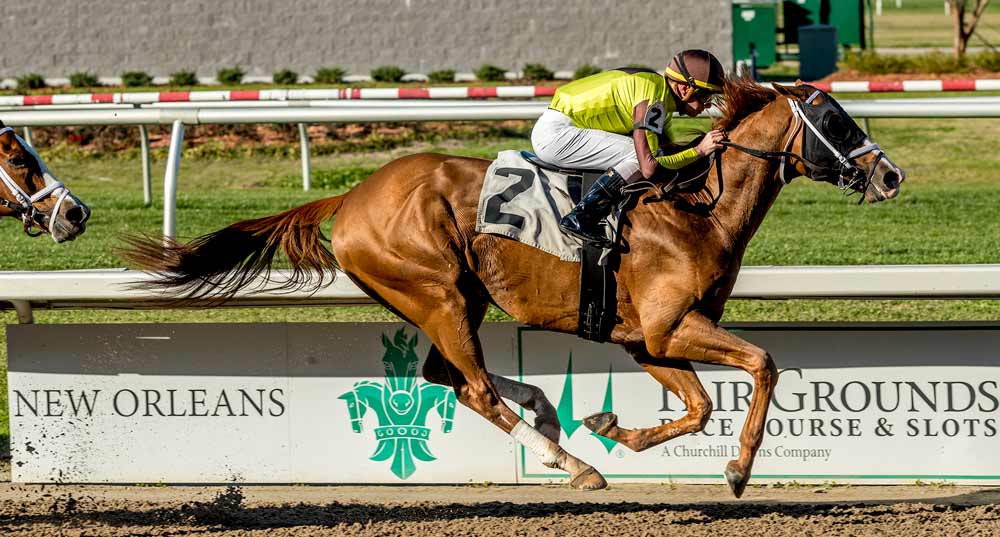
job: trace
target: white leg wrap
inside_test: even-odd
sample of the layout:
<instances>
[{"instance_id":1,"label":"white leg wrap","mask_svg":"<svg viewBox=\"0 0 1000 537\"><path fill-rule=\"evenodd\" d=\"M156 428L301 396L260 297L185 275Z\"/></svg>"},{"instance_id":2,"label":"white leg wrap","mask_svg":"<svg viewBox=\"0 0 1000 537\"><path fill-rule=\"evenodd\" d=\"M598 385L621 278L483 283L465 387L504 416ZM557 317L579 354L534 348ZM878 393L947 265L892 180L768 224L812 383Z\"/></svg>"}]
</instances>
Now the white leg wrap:
<instances>
[{"instance_id":1,"label":"white leg wrap","mask_svg":"<svg viewBox=\"0 0 1000 537\"><path fill-rule=\"evenodd\" d=\"M515 425L510 434L515 439L535 454L543 464L552 465L558 463L558 446L525 422L522 420Z\"/></svg>"}]
</instances>

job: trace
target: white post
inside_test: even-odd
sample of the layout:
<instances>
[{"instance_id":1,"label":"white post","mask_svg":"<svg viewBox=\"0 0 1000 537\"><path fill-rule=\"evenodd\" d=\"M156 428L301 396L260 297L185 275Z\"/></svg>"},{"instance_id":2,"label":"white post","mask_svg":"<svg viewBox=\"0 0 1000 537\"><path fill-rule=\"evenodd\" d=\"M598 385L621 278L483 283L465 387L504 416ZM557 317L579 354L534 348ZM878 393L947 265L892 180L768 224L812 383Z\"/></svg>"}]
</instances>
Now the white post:
<instances>
[{"instance_id":1,"label":"white post","mask_svg":"<svg viewBox=\"0 0 1000 537\"><path fill-rule=\"evenodd\" d=\"M310 146L310 144L307 128L307 124L299 122L298 127L300 137L302 168L303 191L310 191L311 181Z\"/></svg>"},{"instance_id":2,"label":"white post","mask_svg":"<svg viewBox=\"0 0 1000 537\"><path fill-rule=\"evenodd\" d=\"M164 181L164 207L163 230L164 238L174 238L176 230L176 203L177 179L182 149L184 124L181 120L175 120L172 125L172 130Z\"/></svg>"},{"instance_id":3,"label":"white post","mask_svg":"<svg viewBox=\"0 0 1000 537\"><path fill-rule=\"evenodd\" d=\"M881 16L882 14L883 5L882 0L876 0L876 16Z\"/></svg>"},{"instance_id":4,"label":"white post","mask_svg":"<svg viewBox=\"0 0 1000 537\"><path fill-rule=\"evenodd\" d=\"M141 154L143 183L144 205L148 207L152 204L151 195L151 166L149 140L148 131L146 125L140 125Z\"/></svg>"},{"instance_id":5,"label":"white post","mask_svg":"<svg viewBox=\"0 0 1000 537\"><path fill-rule=\"evenodd\" d=\"M23 129L24 136L23 139L30 147L34 148L35 146L33 139L32 128L26 125Z\"/></svg>"},{"instance_id":6,"label":"white post","mask_svg":"<svg viewBox=\"0 0 1000 537\"><path fill-rule=\"evenodd\" d=\"M896 7L897 9L902 8L902 0L896 0Z\"/></svg>"},{"instance_id":7,"label":"white post","mask_svg":"<svg viewBox=\"0 0 1000 537\"><path fill-rule=\"evenodd\" d=\"M948 0L944 0L944 12L945 16L950 15L950 4Z\"/></svg>"},{"instance_id":8,"label":"white post","mask_svg":"<svg viewBox=\"0 0 1000 537\"><path fill-rule=\"evenodd\" d=\"M33 312L31 304L26 300L11 300L10 302L13 306L20 324L34 324Z\"/></svg>"}]
</instances>

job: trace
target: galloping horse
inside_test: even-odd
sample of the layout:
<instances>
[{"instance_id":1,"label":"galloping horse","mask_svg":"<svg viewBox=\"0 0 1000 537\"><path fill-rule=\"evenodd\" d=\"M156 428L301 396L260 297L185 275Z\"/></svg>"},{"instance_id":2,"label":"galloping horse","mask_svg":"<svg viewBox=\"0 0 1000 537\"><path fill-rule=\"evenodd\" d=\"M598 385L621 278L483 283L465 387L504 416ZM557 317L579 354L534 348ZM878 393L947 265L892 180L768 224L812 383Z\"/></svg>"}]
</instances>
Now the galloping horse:
<instances>
[{"instance_id":1,"label":"galloping horse","mask_svg":"<svg viewBox=\"0 0 1000 537\"><path fill-rule=\"evenodd\" d=\"M15 217L23 222L25 232L33 237L47 232L58 243L74 239L85 231L85 225L90 216L90 209L55 177L38 154L9 127L0 122L0 186L0 217L8 216ZM40 228L38 232L32 231L35 227Z\"/></svg>"},{"instance_id":2,"label":"galloping horse","mask_svg":"<svg viewBox=\"0 0 1000 537\"><path fill-rule=\"evenodd\" d=\"M268 217L242 221L184 244L156 238L128 237L123 256L137 268L158 273L158 285L182 293L183 299L230 296L269 269L278 250L283 250L294 270L287 287L314 285L318 273L338 266L365 292L427 335L433 344L422 371L428 381L453 386L460 401L530 449L545 465L569 472L571 487L593 490L607 485L601 473L559 447L559 425L555 409L539 388L487 373L478 331L491 302L524 324L572 334L578 327L578 266L518 242L474 231L478 198L489 161L436 154L417 154L392 161L346 194L323 199ZM778 371L769 354L717 325L734 284L747 245L787 179L801 175L832 182L872 203L897 196L904 175L827 94L806 85L768 89L744 79L731 79L726 83L722 117L715 124L731 137L721 168L723 177L708 180L704 191L683 195L685 204L649 196L629 212L618 276L618 323L610 336L656 379L687 403L687 416L675 422L637 430L620 427L614 414L599 413L584 420L589 429L638 451L703 428L711 412L711 402L690 361L739 367L752 375L755 385L737 459L729 462L724 475L737 498L748 483ZM536 413L534 428L507 407L504 397ZM336 215L330 250L324 247L320 224Z\"/></svg>"}]
</instances>

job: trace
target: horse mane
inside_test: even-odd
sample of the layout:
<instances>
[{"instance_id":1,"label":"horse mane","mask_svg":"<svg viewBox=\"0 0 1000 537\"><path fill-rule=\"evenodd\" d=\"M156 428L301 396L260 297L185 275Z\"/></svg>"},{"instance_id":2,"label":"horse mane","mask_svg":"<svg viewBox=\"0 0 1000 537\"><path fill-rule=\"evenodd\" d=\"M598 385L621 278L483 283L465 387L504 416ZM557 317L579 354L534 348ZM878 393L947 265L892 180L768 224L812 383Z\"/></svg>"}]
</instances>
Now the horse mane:
<instances>
[{"instance_id":1,"label":"horse mane","mask_svg":"<svg viewBox=\"0 0 1000 537\"><path fill-rule=\"evenodd\" d=\"M713 128L725 131L729 131L736 127L744 119L751 114L760 110L779 96L778 92L760 85L747 75L737 77L733 76L726 77L723 87L724 100L720 107L722 115L714 121Z\"/></svg>"}]
</instances>

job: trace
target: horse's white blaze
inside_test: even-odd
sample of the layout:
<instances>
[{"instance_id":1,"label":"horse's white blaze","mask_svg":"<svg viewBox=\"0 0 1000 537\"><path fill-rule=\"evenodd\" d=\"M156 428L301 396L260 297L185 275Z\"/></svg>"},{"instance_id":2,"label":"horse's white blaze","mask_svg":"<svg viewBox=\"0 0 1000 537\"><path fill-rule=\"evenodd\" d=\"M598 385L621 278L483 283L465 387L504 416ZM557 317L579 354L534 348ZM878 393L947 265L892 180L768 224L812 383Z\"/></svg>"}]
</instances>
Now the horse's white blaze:
<instances>
[{"instance_id":1,"label":"horse's white blaze","mask_svg":"<svg viewBox=\"0 0 1000 537\"><path fill-rule=\"evenodd\" d=\"M558 463L558 446L539 432L522 420L515 425L510 434L513 438L534 453L542 463L548 466L554 465Z\"/></svg>"}]
</instances>

